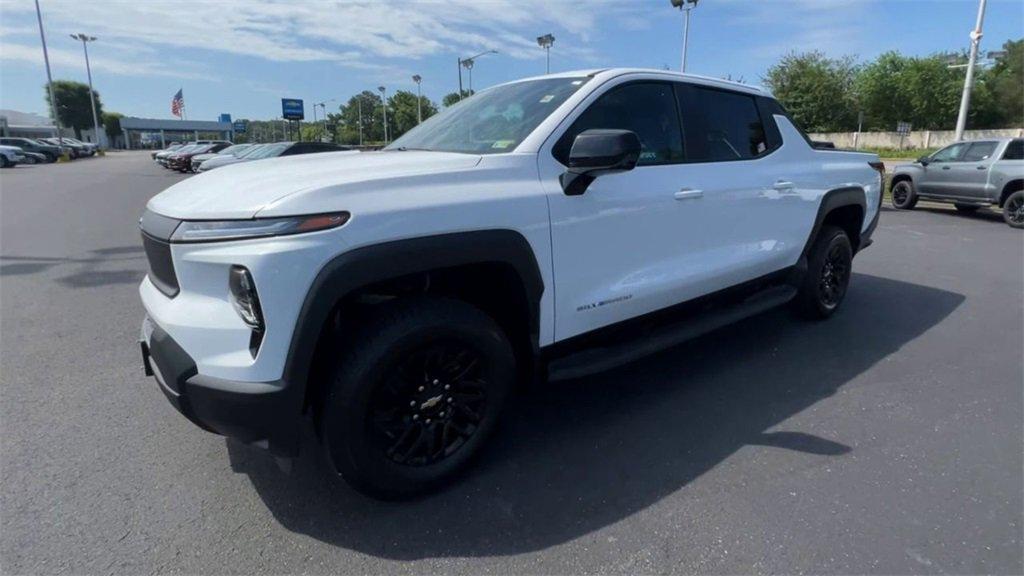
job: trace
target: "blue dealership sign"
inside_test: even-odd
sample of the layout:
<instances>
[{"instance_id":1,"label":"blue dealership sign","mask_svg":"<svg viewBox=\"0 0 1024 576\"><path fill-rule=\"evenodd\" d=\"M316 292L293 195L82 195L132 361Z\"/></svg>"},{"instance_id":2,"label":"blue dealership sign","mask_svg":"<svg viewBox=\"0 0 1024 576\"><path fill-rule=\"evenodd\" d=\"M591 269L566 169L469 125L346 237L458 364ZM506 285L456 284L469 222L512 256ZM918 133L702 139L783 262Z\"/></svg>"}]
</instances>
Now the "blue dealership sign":
<instances>
[{"instance_id":1,"label":"blue dealership sign","mask_svg":"<svg viewBox=\"0 0 1024 576\"><path fill-rule=\"evenodd\" d=\"M232 121L231 115L227 113L222 113L219 115L219 119L218 121L222 123L231 123Z\"/></svg>"},{"instance_id":2,"label":"blue dealership sign","mask_svg":"<svg viewBox=\"0 0 1024 576\"><path fill-rule=\"evenodd\" d=\"M282 117L289 120L300 120L304 119L304 107L303 100L299 99L294 99L282 98Z\"/></svg>"},{"instance_id":3,"label":"blue dealership sign","mask_svg":"<svg viewBox=\"0 0 1024 576\"><path fill-rule=\"evenodd\" d=\"M247 123L241 120L236 120L233 124L233 131L236 133L245 133L247 128Z\"/></svg>"}]
</instances>

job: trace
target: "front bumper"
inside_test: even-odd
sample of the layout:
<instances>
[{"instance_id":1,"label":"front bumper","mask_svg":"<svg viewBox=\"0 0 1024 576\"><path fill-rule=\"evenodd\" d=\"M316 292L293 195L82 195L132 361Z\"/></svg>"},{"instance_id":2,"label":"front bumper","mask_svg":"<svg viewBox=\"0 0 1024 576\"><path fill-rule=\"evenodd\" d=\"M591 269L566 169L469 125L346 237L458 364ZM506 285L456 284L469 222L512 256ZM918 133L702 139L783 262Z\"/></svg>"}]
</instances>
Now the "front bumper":
<instances>
[{"instance_id":1,"label":"front bumper","mask_svg":"<svg viewBox=\"0 0 1024 576\"><path fill-rule=\"evenodd\" d=\"M295 456L298 452L298 440L301 414L291 408L297 405L286 382L238 382L199 374L195 362L174 339L147 317L143 322L140 344L146 373L153 376L161 390L175 409L202 429L265 448L276 456Z\"/></svg>"}]
</instances>

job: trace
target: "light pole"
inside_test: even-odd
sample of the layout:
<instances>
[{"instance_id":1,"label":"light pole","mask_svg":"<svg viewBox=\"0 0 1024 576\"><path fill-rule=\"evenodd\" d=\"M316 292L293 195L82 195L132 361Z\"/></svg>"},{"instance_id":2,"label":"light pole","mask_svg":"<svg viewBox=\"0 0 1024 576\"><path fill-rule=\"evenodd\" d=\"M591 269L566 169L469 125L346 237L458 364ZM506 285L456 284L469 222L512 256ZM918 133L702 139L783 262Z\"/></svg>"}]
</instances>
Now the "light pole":
<instances>
[{"instance_id":1,"label":"light pole","mask_svg":"<svg viewBox=\"0 0 1024 576\"><path fill-rule=\"evenodd\" d=\"M473 94L472 83L472 69L476 59L488 54L498 54L498 51L492 49L480 53L468 58L459 58L459 99L462 100L462 79L461 70L464 66L469 71L469 91L471 96Z\"/></svg>"},{"instance_id":2,"label":"light pole","mask_svg":"<svg viewBox=\"0 0 1024 576\"><path fill-rule=\"evenodd\" d=\"M316 106L320 106L322 110L323 114L322 122L323 128L323 136L327 136L327 120L326 103L330 103L336 101L336 99L330 99L323 102L317 103L314 104L314 116L315 112Z\"/></svg>"},{"instance_id":3,"label":"light pole","mask_svg":"<svg viewBox=\"0 0 1024 576\"><path fill-rule=\"evenodd\" d=\"M386 106L386 88L383 86L379 86L378 89L382 96L383 121L384 135L384 145L386 146L388 143L387 121Z\"/></svg>"},{"instance_id":4,"label":"light pole","mask_svg":"<svg viewBox=\"0 0 1024 576\"><path fill-rule=\"evenodd\" d=\"M56 95L54 90L47 50L45 36L39 4L39 0L35 0L35 4L42 45L44 54L44 58L47 75L51 108L55 128L57 132L57 136L62 157L64 157L64 149L59 120L57 113Z\"/></svg>"},{"instance_id":5,"label":"light pole","mask_svg":"<svg viewBox=\"0 0 1024 576\"><path fill-rule=\"evenodd\" d=\"M362 99L361 97L357 96L358 120L359 124L358 128L359 134L359 145L363 147L363 124L362 109L361 105Z\"/></svg>"},{"instance_id":6,"label":"light pole","mask_svg":"<svg viewBox=\"0 0 1024 576\"><path fill-rule=\"evenodd\" d=\"M418 74L412 76L412 80L417 84L417 112L418 124L422 122L421 99L421 85L422 77Z\"/></svg>"},{"instance_id":7,"label":"light pole","mask_svg":"<svg viewBox=\"0 0 1024 576\"><path fill-rule=\"evenodd\" d=\"M986 0L980 0L976 23L975 27L970 34L971 46L962 96L956 127L955 140L959 142L963 138L974 80L974 70L981 38L983 34L982 32L984 16L986 5Z\"/></svg>"},{"instance_id":8,"label":"light pole","mask_svg":"<svg viewBox=\"0 0 1024 576\"><path fill-rule=\"evenodd\" d=\"M689 25L690 17L690 11L695 8L699 0L670 0L672 6L680 9L685 14L684 21L684 26L683 43L681 61L681 72L685 73L686 69Z\"/></svg>"},{"instance_id":9,"label":"light pole","mask_svg":"<svg viewBox=\"0 0 1024 576\"><path fill-rule=\"evenodd\" d=\"M82 33L69 35L74 39L82 42L86 65L90 99L94 124L94 133L98 146L101 140L97 113L91 78L91 71L87 47L87 43L95 40L98 38Z\"/></svg>"},{"instance_id":10,"label":"light pole","mask_svg":"<svg viewBox=\"0 0 1024 576\"><path fill-rule=\"evenodd\" d=\"M550 50L555 38L551 33L544 35L537 38L537 42L540 47L546 51L546 74L550 74Z\"/></svg>"}]
</instances>

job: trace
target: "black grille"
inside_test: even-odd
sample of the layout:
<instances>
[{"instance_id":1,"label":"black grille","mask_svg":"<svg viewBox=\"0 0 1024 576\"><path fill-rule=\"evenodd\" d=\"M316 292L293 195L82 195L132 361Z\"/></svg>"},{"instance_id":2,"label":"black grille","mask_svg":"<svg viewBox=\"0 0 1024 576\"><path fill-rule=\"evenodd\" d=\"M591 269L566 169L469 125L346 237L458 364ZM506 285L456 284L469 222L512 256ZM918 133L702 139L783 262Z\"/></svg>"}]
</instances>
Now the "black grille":
<instances>
[{"instance_id":1,"label":"black grille","mask_svg":"<svg viewBox=\"0 0 1024 576\"><path fill-rule=\"evenodd\" d=\"M179 293L179 287L174 268L169 244L151 237L143 231L142 237L143 245L148 259L150 270L149 277L153 284L163 293L172 298Z\"/></svg>"}]
</instances>

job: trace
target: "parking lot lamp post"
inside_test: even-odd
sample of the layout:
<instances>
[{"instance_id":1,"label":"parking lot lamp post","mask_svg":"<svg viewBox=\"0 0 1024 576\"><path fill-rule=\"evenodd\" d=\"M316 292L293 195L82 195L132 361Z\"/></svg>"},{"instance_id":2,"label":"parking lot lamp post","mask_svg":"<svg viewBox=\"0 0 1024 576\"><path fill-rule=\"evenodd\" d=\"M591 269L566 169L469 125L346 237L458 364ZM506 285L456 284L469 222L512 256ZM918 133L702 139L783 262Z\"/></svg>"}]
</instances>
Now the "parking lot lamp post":
<instances>
[{"instance_id":1,"label":"parking lot lamp post","mask_svg":"<svg viewBox=\"0 0 1024 576\"><path fill-rule=\"evenodd\" d=\"M550 74L550 50L555 38L551 33L544 35L537 38L538 45L545 50L546 56L546 74Z\"/></svg>"},{"instance_id":2,"label":"parking lot lamp post","mask_svg":"<svg viewBox=\"0 0 1024 576\"><path fill-rule=\"evenodd\" d=\"M57 110L56 95L54 90L45 37L44 29L38 0L35 0L35 4L38 23L44 55L44 60L46 69L51 109L54 125L56 127L58 143L61 150L62 159L68 159L63 151L64 150L63 139L60 130L60 125Z\"/></svg>"},{"instance_id":3,"label":"parking lot lamp post","mask_svg":"<svg viewBox=\"0 0 1024 576\"><path fill-rule=\"evenodd\" d=\"M699 0L670 0L672 6L679 9L684 12L684 27L683 42L681 60L681 72L685 72L687 59L688 35L690 16L690 12L697 4Z\"/></svg>"},{"instance_id":4,"label":"parking lot lamp post","mask_svg":"<svg viewBox=\"0 0 1024 576\"><path fill-rule=\"evenodd\" d=\"M362 109L361 105L362 99L357 97L358 118L359 144L361 147L363 144L363 122Z\"/></svg>"},{"instance_id":5,"label":"parking lot lamp post","mask_svg":"<svg viewBox=\"0 0 1024 576\"><path fill-rule=\"evenodd\" d=\"M983 34L982 32L984 16L986 5L986 0L979 0L979 7L977 15L976 25L970 34L971 44L968 63L960 107L956 126L955 141L962 140L964 131L966 126L967 117L974 80L974 70L980 43Z\"/></svg>"},{"instance_id":6,"label":"parking lot lamp post","mask_svg":"<svg viewBox=\"0 0 1024 576\"><path fill-rule=\"evenodd\" d=\"M98 38L82 33L71 34L71 38L82 42L86 65L90 99L92 110L92 114L94 122L94 133L98 146L101 142L98 119L91 77L91 70L87 47L87 43L95 40Z\"/></svg>"},{"instance_id":7,"label":"parking lot lamp post","mask_svg":"<svg viewBox=\"0 0 1024 576\"><path fill-rule=\"evenodd\" d=\"M476 59L488 54L498 54L498 51L492 49L480 53L468 58L460 59L460 65L468 70L468 90L471 96L473 94L472 77L472 70ZM461 102L462 96L461 71L460 68L460 89L459 93Z\"/></svg>"},{"instance_id":8,"label":"parking lot lamp post","mask_svg":"<svg viewBox=\"0 0 1024 576\"><path fill-rule=\"evenodd\" d=\"M388 143L387 119L386 98L386 88L383 86L379 86L378 89L381 93L382 97L383 123L383 127L384 145L386 146Z\"/></svg>"},{"instance_id":9,"label":"parking lot lamp post","mask_svg":"<svg viewBox=\"0 0 1024 576\"><path fill-rule=\"evenodd\" d=\"M418 124L422 122L421 98L421 85L422 77L418 74L412 76L412 80L417 84L417 112Z\"/></svg>"}]
</instances>

